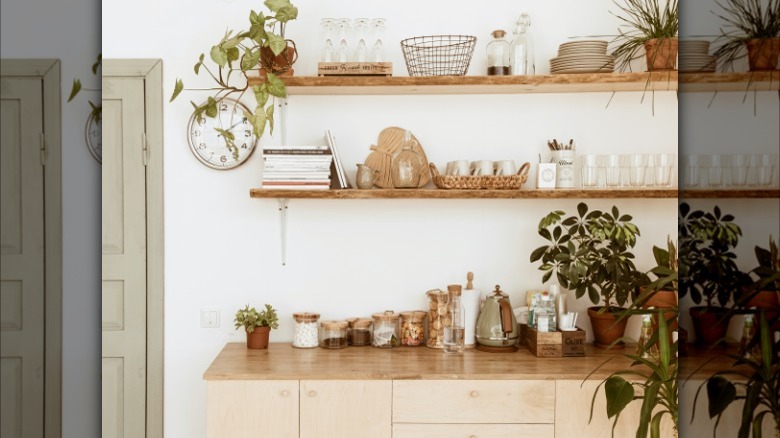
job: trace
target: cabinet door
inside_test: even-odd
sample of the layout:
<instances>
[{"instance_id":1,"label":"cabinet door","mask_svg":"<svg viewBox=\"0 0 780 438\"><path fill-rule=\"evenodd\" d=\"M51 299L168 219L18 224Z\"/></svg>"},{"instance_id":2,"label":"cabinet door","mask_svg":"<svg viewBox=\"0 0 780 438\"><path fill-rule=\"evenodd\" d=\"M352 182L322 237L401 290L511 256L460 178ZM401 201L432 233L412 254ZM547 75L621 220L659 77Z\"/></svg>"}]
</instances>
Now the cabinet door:
<instances>
[{"instance_id":1,"label":"cabinet door","mask_svg":"<svg viewBox=\"0 0 780 438\"><path fill-rule=\"evenodd\" d=\"M393 438L514 438L554 438L554 426L550 424L425 424L397 423L393 426Z\"/></svg>"},{"instance_id":2,"label":"cabinet door","mask_svg":"<svg viewBox=\"0 0 780 438\"><path fill-rule=\"evenodd\" d=\"M207 438L247 437L276 438L298 438L299 412L298 381L225 381L207 381Z\"/></svg>"},{"instance_id":3,"label":"cabinet door","mask_svg":"<svg viewBox=\"0 0 780 438\"><path fill-rule=\"evenodd\" d=\"M392 382L379 380L331 380L327 381L300 381L300 438L391 438L391 420Z\"/></svg>"},{"instance_id":4,"label":"cabinet door","mask_svg":"<svg viewBox=\"0 0 780 438\"><path fill-rule=\"evenodd\" d=\"M689 380L679 388L679 418L680 436L684 437L691 436L697 436L721 438L737 437L741 422L741 417L744 401L740 400L733 403L724 411L714 435L715 419L711 419L708 414L708 401L706 387L702 387L696 405L695 417L691 420L693 413L693 404L697 389L702 385L703 380ZM774 437L774 422L771 415L765 415L762 422L762 437ZM744 394L744 390L740 390L738 394Z\"/></svg>"}]
</instances>

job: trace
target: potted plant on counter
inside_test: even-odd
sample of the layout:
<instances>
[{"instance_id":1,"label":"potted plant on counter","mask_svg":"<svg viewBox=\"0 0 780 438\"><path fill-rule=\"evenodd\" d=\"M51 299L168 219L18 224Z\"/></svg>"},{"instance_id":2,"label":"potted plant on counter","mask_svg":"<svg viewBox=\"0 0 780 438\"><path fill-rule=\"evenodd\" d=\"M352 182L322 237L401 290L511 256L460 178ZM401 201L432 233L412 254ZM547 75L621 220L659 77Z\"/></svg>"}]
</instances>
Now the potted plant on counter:
<instances>
[{"instance_id":1,"label":"potted plant on counter","mask_svg":"<svg viewBox=\"0 0 780 438\"><path fill-rule=\"evenodd\" d=\"M739 305L746 308L755 307L761 309L776 309L780 307L778 295L780 295L780 255L777 244L770 235L768 248L763 248L759 246L755 246L755 253L757 261L759 265L750 272L756 280L752 285L748 287L747 291L740 300ZM768 318L771 322L772 317L768 314Z\"/></svg>"},{"instance_id":2,"label":"potted plant on counter","mask_svg":"<svg viewBox=\"0 0 780 438\"><path fill-rule=\"evenodd\" d=\"M659 0L625 0L625 4L614 3L621 9L621 15L614 14L622 23L619 29L619 34L613 42L618 44L611 53L616 59L618 67L622 70L629 68L632 61L641 58L644 50L648 70L675 70L678 45L678 28L679 20L677 0L668 0L662 9L659 4Z\"/></svg>"},{"instance_id":3,"label":"potted plant on counter","mask_svg":"<svg viewBox=\"0 0 780 438\"><path fill-rule=\"evenodd\" d=\"M723 3L716 1L722 12L715 14L726 23L721 28L721 33L715 42L718 47L714 54L727 68L733 68L734 61L743 58L747 54L750 71L777 70L778 62L780 55L780 0L724 0Z\"/></svg>"},{"instance_id":4,"label":"potted plant on counter","mask_svg":"<svg viewBox=\"0 0 780 438\"><path fill-rule=\"evenodd\" d=\"M247 304L244 309L239 309L236 313L234 321L236 329L243 327L247 335L247 348L254 349L266 349L268 345L270 330L278 328L278 317L274 308L268 304L265 304L265 310L257 311L254 307L250 308Z\"/></svg>"},{"instance_id":5,"label":"potted plant on counter","mask_svg":"<svg viewBox=\"0 0 780 438\"><path fill-rule=\"evenodd\" d=\"M742 233L739 226L733 222L734 216L722 213L717 205L711 213L700 210L691 211L688 203L682 203L679 208L680 264L680 298L689 295L696 306L691 308L690 312L698 344L708 346L723 344L731 314L725 307L734 297L738 297L741 289L746 283L746 275L737 268L734 250Z\"/></svg>"},{"instance_id":6,"label":"potted plant on counter","mask_svg":"<svg viewBox=\"0 0 780 438\"><path fill-rule=\"evenodd\" d=\"M649 281L646 275L638 271L633 263L634 255L630 250L636 245L636 238L640 233L630 215L620 215L617 207L613 206L610 212L595 210L589 212L587 204L578 203L577 214L564 218L565 211L553 211L540 220L538 234L550 243L534 250L530 257L531 262L541 261L539 269L544 271L543 282L547 282L554 272L561 286L574 291L577 298L587 295L595 307L590 307L588 311L595 338L594 345L605 349L623 336L628 318L616 318L624 310L623 306L636 294L640 286L646 285Z\"/></svg>"},{"instance_id":7,"label":"potted plant on counter","mask_svg":"<svg viewBox=\"0 0 780 438\"><path fill-rule=\"evenodd\" d=\"M267 125L273 134L274 118L274 109L273 98L286 98L286 87L278 76L292 74L291 66L297 56L297 50L291 40L286 40L284 34L287 22L297 19L298 9L287 0L267 0L263 3L270 11L269 16L252 10L249 15L249 30L234 33L231 29L227 31L218 43L210 48L209 57L218 67L213 71L205 61L205 54L201 54L193 69L197 76L203 69L216 83L215 87L207 88L216 92L207 101L199 105L192 102L195 115L199 121L204 117L217 117L220 101L231 96L239 101L247 92L256 99L255 110L243 114L253 126L254 133L258 139L262 136ZM225 141L227 149L236 153L235 139L230 131L220 132L220 137ZM170 102L174 100L184 88L182 80L177 78ZM260 70L260 79L250 87L249 80L249 72Z\"/></svg>"}]
</instances>

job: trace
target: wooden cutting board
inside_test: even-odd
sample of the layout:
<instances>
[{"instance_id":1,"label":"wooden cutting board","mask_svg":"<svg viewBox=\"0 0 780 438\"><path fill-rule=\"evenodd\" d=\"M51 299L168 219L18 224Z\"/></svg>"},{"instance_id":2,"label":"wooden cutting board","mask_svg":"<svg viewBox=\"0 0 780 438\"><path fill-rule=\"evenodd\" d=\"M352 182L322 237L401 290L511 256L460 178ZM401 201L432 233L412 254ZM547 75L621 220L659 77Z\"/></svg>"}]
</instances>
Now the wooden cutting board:
<instances>
[{"instance_id":1,"label":"wooden cutting board","mask_svg":"<svg viewBox=\"0 0 780 438\"><path fill-rule=\"evenodd\" d=\"M382 130L378 137L377 144L370 147L371 151L364 163L378 172L374 183L381 188L393 188L391 168L393 158L400 153L402 149L405 129L398 127L389 127ZM431 177L429 168L426 165L421 171L418 187L423 187L429 182ZM414 141L414 145L412 149L420 155L424 163L428 163L427 157L420 143L413 134L411 136Z\"/></svg>"}]
</instances>

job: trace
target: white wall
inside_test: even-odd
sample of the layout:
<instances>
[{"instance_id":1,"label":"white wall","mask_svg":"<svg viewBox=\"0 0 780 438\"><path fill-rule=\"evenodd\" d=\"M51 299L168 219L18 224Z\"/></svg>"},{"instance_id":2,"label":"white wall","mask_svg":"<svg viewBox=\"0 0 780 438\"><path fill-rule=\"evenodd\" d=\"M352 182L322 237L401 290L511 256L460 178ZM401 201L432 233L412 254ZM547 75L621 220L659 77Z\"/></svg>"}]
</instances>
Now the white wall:
<instances>
[{"instance_id":1,"label":"white wall","mask_svg":"<svg viewBox=\"0 0 780 438\"><path fill-rule=\"evenodd\" d=\"M100 93L85 90L72 102L66 103L73 78L80 78L84 88L100 89L100 76L93 76L90 69L101 49L99 20L100 2L95 0L76 0L65 2L42 0L2 0L2 36L0 44L3 58L56 58L61 60L62 104L63 295L62 360L62 437L95 437L100 435L100 252L100 165L90 154L84 141L84 126L91 111L87 101L100 102Z\"/></svg>"},{"instance_id":2,"label":"white wall","mask_svg":"<svg viewBox=\"0 0 780 438\"><path fill-rule=\"evenodd\" d=\"M204 435L205 390L201 375L225 342L243 341L243 335L232 330L232 314L241 305L272 303L283 317L280 329L272 333L272 341L290 341L293 311L317 311L325 318L357 316L387 309L404 310L425 306L425 290L464 280L466 271L476 272L475 286L487 290L500 283L516 304L524 290L540 287L541 273L528 260L531 251L545 242L535 232L539 219L554 208L574 211L577 200L371 200L357 201L291 200L289 210L287 267L280 264L280 232L276 201L249 199L248 189L259 185L261 158L257 153L244 166L229 172L212 171L199 164L189 151L184 131L192 110L187 100L201 101L207 94L187 91L176 101L165 106L165 213L166 227L165 432L171 437ZM655 117L648 99L640 105L641 93L619 93L605 109L610 94L599 94L483 96L294 96L289 99L288 143L319 143L326 127L336 134L347 170L354 176L354 163L362 162L381 129L393 125L413 129L431 160L440 165L451 159L510 159L535 162L549 138L576 138L581 152L677 152L677 101L675 93L655 93ZM521 11L531 12L541 72L547 72L546 61L570 35L614 34L617 22L607 11L616 7L609 0L540 2L492 0L478 3L444 1L324 2L298 1L300 19L289 25L287 36L296 40L301 56L295 67L297 75L313 75L318 55L319 20L323 17L383 17L389 19L388 44L396 75L407 75L398 44L400 38L441 32L475 34L479 39L469 74L482 74L490 30L509 27ZM103 45L106 58L162 57L167 99L178 76L190 87L210 86L208 79L191 73L197 57L219 39L226 28L245 28L249 9L260 3L240 1L174 3L142 0L133 3L109 2L103 7ZM636 249L640 269L652 267L651 247L676 234L676 200L617 200L620 210L633 214L642 234ZM199 312L209 307L221 310L221 328L200 329ZM593 208L610 208L612 200L588 201ZM262 145L279 141L279 133L262 139ZM573 307L583 311L590 303L581 299ZM636 335L635 323L628 334Z\"/></svg>"}]
</instances>

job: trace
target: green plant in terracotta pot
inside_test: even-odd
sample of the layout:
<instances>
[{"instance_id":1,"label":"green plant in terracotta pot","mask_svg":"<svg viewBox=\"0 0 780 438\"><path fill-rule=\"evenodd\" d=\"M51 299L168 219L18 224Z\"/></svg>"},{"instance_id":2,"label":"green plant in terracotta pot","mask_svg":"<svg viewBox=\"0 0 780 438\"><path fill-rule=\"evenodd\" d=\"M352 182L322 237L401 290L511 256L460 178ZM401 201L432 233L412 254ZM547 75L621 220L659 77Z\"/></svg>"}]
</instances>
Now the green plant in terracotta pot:
<instances>
[{"instance_id":1,"label":"green plant in terracotta pot","mask_svg":"<svg viewBox=\"0 0 780 438\"><path fill-rule=\"evenodd\" d=\"M254 133L258 139L262 137L267 125L272 135L274 123L274 98L286 98L286 87L278 76L292 74L292 63L297 59L297 51L293 42L285 39L284 35L287 23L298 18L298 9L287 0L267 0L263 3L270 11L269 15L251 10L249 16L249 29L235 32L228 30L217 44L210 48L209 57L217 68L210 68L205 59L205 54L200 55L194 69L196 76L203 70L212 78L216 85L206 89L215 92L207 101L199 105L193 102L194 113L199 122L204 117L217 117L219 102L228 97L239 100L246 94L256 100L255 108L243 114L252 125ZM238 151L233 133L228 130L218 129L227 149L237 157ZM174 101L184 89L183 81L177 78L170 101ZM260 77L251 86L249 82L249 73L260 70Z\"/></svg>"},{"instance_id":2,"label":"green plant in terracotta pot","mask_svg":"<svg viewBox=\"0 0 780 438\"><path fill-rule=\"evenodd\" d=\"M613 13L621 22L618 35L613 42L617 44L611 54L616 57L617 66L622 70L629 68L631 62L644 56L647 62L648 71L661 70L674 70L677 58L679 17L677 0L667 0L662 8L658 0L625 0L623 4L615 2L620 10L618 14Z\"/></svg>"},{"instance_id":3,"label":"green plant in terracotta pot","mask_svg":"<svg viewBox=\"0 0 780 438\"><path fill-rule=\"evenodd\" d=\"M234 321L236 329L243 328L247 335L247 348L254 349L262 349L267 348L271 329L278 329L278 317L274 308L270 304L265 304L265 308L259 312L254 307L250 308L247 304L244 309L239 309L236 313Z\"/></svg>"},{"instance_id":4,"label":"green plant in terracotta pot","mask_svg":"<svg viewBox=\"0 0 780 438\"><path fill-rule=\"evenodd\" d=\"M554 211L543 217L538 226L538 234L550 243L533 251L530 257L531 262L541 261L539 269L544 271L543 282L547 282L554 272L561 287L574 291L577 298L587 295L595 307L590 307L588 311L595 338L594 345L603 348L610 346L615 340L623 337L627 319L617 317L631 297L636 296L639 288L649 282L647 276L636 269L633 261L635 257L631 250L636 245L636 238L640 233L630 215L621 215L616 205L608 212L597 210L590 211L586 203L578 203L577 214L565 217L565 211ZM621 347L623 343L617 343L615 347Z\"/></svg>"},{"instance_id":5,"label":"green plant in terracotta pot","mask_svg":"<svg viewBox=\"0 0 780 438\"><path fill-rule=\"evenodd\" d=\"M687 203L681 203L679 209L679 242L680 247L679 266L680 273L679 294L680 298L690 295L691 299L697 306L692 307L690 311L698 344L708 346L723 345L731 314L725 307L734 297L738 297L741 289L746 283L746 275L737 268L734 250L742 233L741 229L734 221L734 215L723 214L718 206L714 207L712 213L699 210L692 211Z\"/></svg>"},{"instance_id":6,"label":"green plant in terracotta pot","mask_svg":"<svg viewBox=\"0 0 780 438\"><path fill-rule=\"evenodd\" d=\"M780 293L780 255L777 244L770 235L768 248L763 248L756 245L754 251L759 265L749 272L756 281L749 286L741 298L739 305L746 308L755 307L761 309L776 309L780 306L778 296ZM768 319L771 321L771 315Z\"/></svg>"},{"instance_id":7,"label":"green plant in terracotta pot","mask_svg":"<svg viewBox=\"0 0 780 438\"><path fill-rule=\"evenodd\" d=\"M726 68L733 69L733 63L747 55L750 71L777 70L778 62L780 55L780 0L723 0L723 2L715 1L721 9L721 13L714 13L725 23L721 28L721 33L715 41L717 48L714 54L723 63Z\"/></svg>"}]
</instances>

